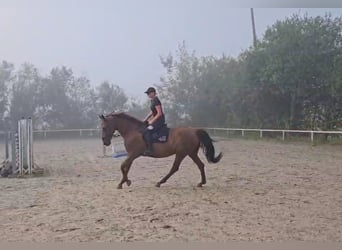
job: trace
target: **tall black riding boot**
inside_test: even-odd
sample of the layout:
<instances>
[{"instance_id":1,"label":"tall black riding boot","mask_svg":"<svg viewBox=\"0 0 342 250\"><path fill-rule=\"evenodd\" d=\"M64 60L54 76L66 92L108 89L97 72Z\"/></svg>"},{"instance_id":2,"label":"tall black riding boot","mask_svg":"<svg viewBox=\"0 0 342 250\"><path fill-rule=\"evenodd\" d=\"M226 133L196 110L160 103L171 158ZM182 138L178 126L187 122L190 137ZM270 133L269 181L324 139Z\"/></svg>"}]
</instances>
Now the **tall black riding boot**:
<instances>
[{"instance_id":1,"label":"tall black riding boot","mask_svg":"<svg viewBox=\"0 0 342 250\"><path fill-rule=\"evenodd\" d=\"M148 156L152 155L152 137L151 133L147 130L144 134L144 137L147 145L146 152L145 150L144 155Z\"/></svg>"}]
</instances>

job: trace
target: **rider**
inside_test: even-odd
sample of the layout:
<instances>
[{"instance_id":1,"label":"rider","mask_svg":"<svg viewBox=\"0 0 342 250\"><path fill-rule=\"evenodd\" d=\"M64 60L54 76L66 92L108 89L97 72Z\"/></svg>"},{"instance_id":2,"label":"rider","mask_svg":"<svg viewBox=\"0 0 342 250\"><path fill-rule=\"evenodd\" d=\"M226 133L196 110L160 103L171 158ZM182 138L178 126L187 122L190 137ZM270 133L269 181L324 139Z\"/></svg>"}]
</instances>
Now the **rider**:
<instances>
[{"instance_id":1,"label":"rider","mask_svg":"<svg viewBox=\"0 0 342 250\"><path fill-rule=\"evenodd\" d=\"M145 92L151 100L151 104L150 108L151 110L147 116L145 117L144 121L147 125L147 127L144 133L144 136L147 143L147 150L145 151L145 155L151 155L152 153L152 134L156 131L157 131L162 127L165 125L165 118L162 107L161 103L156 93L156 89L152 87L149 87Z\"/></svg>"}]
</instances>

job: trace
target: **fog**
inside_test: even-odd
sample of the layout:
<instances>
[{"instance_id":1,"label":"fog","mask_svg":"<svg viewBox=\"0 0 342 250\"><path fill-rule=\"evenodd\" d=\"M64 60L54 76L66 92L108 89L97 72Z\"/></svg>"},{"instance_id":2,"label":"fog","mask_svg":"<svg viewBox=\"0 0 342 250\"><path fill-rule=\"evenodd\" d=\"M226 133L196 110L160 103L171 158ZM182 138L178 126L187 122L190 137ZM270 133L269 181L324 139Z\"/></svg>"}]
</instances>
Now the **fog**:
<instances>
[{"instance_id":1,"label":"fog","mask_svg":"<svg viewBox=\"0 0 342 250\"><path fill-rule=\"evenodd\" d=\"M175 59L179 48L185 42L186 50L193 51L198 58L212 56L219 58L223 55L236 58L245 51L251 48L253 41L250 8L230 8L228 3L224 1L198 1L190 0L185 2L179 1L166 2L156 1L96 1L96 5L93 1L57 1L34 1L30 5L17 1L0 8L0 30L1 34L0 49L0 60L13 64L13 72L17 72L26 67L24 63L32 64L35 69L42 78L52 78L50 71L54 68L62 69L63 66L72 70L72 77L77 83L86 82L94 91L105 81L109 82L108 88L124 92L128 99L134 98L139 105L144 103L147 99L143 92L148 86L162 84L161 78L167 77L167 69L162 65L160 57L166 57L171 53ZM334 17L342 14L342 9L272 9L254 8L257 38L262 39L267 28L271 26L278 20L283 20L297 12L302 16L305 12L310 16L322 16L329 11ZM101 112L110 111L102 107ZM12 98L10 92L8 101Z\"/></svg>"},{"instance_id":2,"label":"fog","mask_svg":"<svg viewBox=\"0 0 342 250\"><path fill-rule=\"evenodd\" d=\"M15 7L15 2L8 8L0 8L0 19L1 41L0 51L1 59L19 65L25 62L30 62L43 72L49 72L52 67L64 65L72 68L75 73L85 75L91 80L91 84L95 85L105 80L111 81L125 89L127 93L143 99L143 90L150 85L158 82L164 71L160 63L159 56L167 54L176 50L179 43L185 41L190 50L196 50L198 55L219 55L223 54L235 56L252 45L252 36L250 12L250 8L229 8L229 4L224 1L198 1L190 0L185 2L177 1L166 2L160 1L96 1L96 5L91 1L71 1L59 1L59 5L52 1L24 8L19 2ZM303 13L307 12L312 15L323 14L328 11L335 13L342 13L336 9L255 9L256 30L259 38L268 26L272 25L276 21L299 11Z\"/></svg>"}]
</instances>

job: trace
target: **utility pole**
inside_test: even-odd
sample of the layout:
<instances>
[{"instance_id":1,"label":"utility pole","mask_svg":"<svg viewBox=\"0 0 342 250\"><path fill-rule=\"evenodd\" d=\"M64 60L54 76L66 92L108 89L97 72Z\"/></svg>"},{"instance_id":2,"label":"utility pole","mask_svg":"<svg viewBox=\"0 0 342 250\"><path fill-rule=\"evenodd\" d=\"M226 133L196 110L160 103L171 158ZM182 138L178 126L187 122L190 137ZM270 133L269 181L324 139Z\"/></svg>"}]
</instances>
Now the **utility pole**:
<instances>
[{"instance_id":1,"label":"utility pole","mask_svg":"<svg viewBox=\"0 0 342 250\"><path fill-rule=\"evenodd\" d=\"M253 44L255 48L256 46L256 42L257 40L255 26L254 15L253 8L251 8L251 17L252 21L253 37Z\"/></svg>"}]
</instances>

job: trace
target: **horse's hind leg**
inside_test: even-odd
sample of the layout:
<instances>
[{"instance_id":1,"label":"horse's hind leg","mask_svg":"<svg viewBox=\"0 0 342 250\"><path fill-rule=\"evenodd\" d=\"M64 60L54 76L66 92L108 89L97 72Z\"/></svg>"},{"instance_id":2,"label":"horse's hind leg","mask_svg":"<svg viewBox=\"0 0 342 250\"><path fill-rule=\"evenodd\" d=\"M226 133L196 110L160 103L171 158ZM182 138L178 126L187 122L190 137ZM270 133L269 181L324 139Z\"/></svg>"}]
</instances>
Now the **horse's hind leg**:
<instances>
[{"instance_id":1,"label":"horse's hind leg","mask_svg":"<svg viewBox=\"0 0 342 250\"><path fill-rule=\"evenodd\" d=\"M194 154L189 155L191 159L195 162L199 169L201 174L201 182L196 186L201 187L202 187L202 185L206 184L206 177L205 173L204 164L200 159L197 154L198 153L194 153Z\"/></svg>"},{"instance_id":2,"label":"horse's hind leg","mask_svg":"<svg viewBox=\"0 0 342 250\"><path fill-rule=\"evenodd\" d=\"M160 185L166 182L173 174L179 170L179 168L180 164L185 157L187 155L177 155L177 153L172 167L167 175L159 181L156 185L158 187L160 187Z\"/></svg>"}]
</instances>

